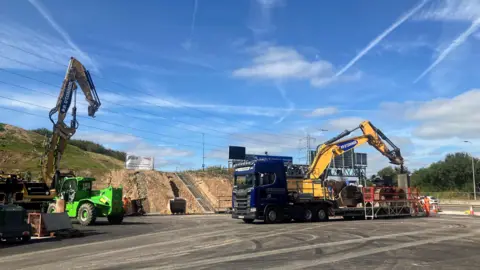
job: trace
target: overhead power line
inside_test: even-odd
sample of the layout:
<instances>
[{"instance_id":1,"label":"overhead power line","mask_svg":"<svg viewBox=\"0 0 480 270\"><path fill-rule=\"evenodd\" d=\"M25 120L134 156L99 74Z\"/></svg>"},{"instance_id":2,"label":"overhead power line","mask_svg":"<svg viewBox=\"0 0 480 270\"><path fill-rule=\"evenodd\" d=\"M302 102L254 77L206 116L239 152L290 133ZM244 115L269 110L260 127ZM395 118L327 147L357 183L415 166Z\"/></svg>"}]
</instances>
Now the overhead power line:
<instances>
[{"instance_id":1,"label":"overhead power line","mask_svg":"<svg viewBox=\"0 0 480 270\"><path fill-rule=\"evenodd\" d=\"M79 115L78 118L86 119L119 127L127 128L138 131L152 134L175 139L179 139L176 137L171 135L150 131L141 129L124 125L107 121L101 120L97 118L91 118L84 116ZM50 108L36 104L12 98L7 97L0 95L0 99L1 98L33 106L46 109L46 110L50 110ZM217 147L222 147L227 148L227 146L206 143L206 145L209 145ZM191 142L201 144L203 145L205 143L202 141L196 141L188 140ZM39 116L41 115L37 115L35 116ZM0 82L3 83L1 80ZM199 146L194 146L197 147Z\"/></svg>"},{"instance_id":2,"label":"overhead power line","mask_svg":"<svg viewBox=\"0 0 480 270\"><path fill-rule=\"evenodd\" d=\"M92 72L95 76L99 78L135 92L141 93L152 97L160 99L164 102L173 106L178 107L186 108L208 115L215 116L213 117L218 118L218 115L202 110L193 107L180 104L174 104L173 102L163 99L148 92L122 84L122 83L106 78L96 72ZM6 42L1 40L0 42L12 48L17 49L24 52L34 56L51 62L61 66L68 67L68 65L61 63L50 58L45 57L30 51ZM287 137L297 139L300 137L297 135L287 133L278 134L277 130L272 129L268 129L262 126L256 125L258 130L269 130L275 132L274 135L278 136ZM139 100L142 102L151 104L158 107L162 107L157 104L147 102L143 100ZM235 120L232 122L236 122L244 126L244 123ZM45 70L41 71L52 73L58 75L57 73ZM188 114L189 115L198 118L203 118L196 115ZM13 61L22 62L21 61L9 59ZM109 90L104 87L101 88L104 90ZM35 68L41 69L40 68L33 66ZM123 96L118 93L114 93L117 94ZM21 64L26 64L25 62ZM226 124L222 122L221 124ZM64 76L60 74L60 76Z\"/></svg>"},{"instance_id":3,"label":"overhead power line","mask_svg":"<svg viewBox=\"0 0 480 270\"><path fill-rule=\"evenodd\" d=\"M254 138L249 137L244 135L227 132L213 128L200 126L176 119L169 119L169 120L180 123L196 127L203 130L204 129L210 130L217 133L221 133L242 138L248 140L255 141L251 144L258 144L256 145L272 143ZM64 76L58 73L46 70L24 62L1 55L0 57L34 68L44 72L50 73L63 79ZM52 84L32 77L21 74L2 68L0 68L2 71L19 76L25 78L33 80L41 83L55 87L59 87ZM158 117L165 119L166 118L158 114L138 109L138 108L125 105L114 102L107 100L110 103L119 106L127 108L140 112ZM128 99L132 99L158 107L164 108L156 104L146 101L139 99L128 97L112 91L101 88L105 91L117 95L122 96ZM162 124L168 126L175 128L184 129L199 133L203 133L201 132L172 125ZM16 86L22 88L29 90L35 91L35 90L20 86ZM217 134L211 134L209 135L218 136L222 136ZM271 134L277 136L283 136L280 134Z\"/></svg>"}]
</instances>

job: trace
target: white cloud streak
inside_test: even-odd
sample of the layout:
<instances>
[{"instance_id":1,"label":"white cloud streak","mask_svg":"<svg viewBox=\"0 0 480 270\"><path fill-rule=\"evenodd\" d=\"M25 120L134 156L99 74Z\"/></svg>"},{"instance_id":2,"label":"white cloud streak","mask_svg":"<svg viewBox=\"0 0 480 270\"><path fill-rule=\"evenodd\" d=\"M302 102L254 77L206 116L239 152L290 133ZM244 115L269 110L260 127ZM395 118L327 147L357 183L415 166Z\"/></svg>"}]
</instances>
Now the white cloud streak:
<instances>
[{"instance_id":1,"label":"white cloud streak","mask_svg":"<svg viewBox=\"0 0 480 270\"><path fill-rule=\"evenodd\" d=\"M65 70L67 64L71 56L76 55L76 51L63 41L59 39L17 24L6 21L0 21L0 54L18 61L13 61L6 58L0 58L0 67L9 69L28 70L39 70L20 63L24 62L29 65L41 67L43 70L56 71ZM82 58L78 57L83 64L88 67L95 66L94 60L87 56ZM57 63L65 63L65 66L60 64ZM50 58L52 61L45 60ZM26 52L31 52L31 54Z\"/></svg>"},{"instance_id":2,"label":"white cloud streak","mask_svg":"<svg viewBox=\"0 0 480 270\"><path fill-rule=\"evenodd\" d=\"M428 0L424 0L410 10L382 33L373 40L345 66L335 74L335 77L341 76L343 74L366 54L392 32L417 12L426 4Z\"/></svg>"},{"instance_id":3,"label":"white cloud streak","mask_svg":"<svg viewBox=\"0 0 480 270\"><path fill-rule=\"evenodd\" d=\"M311 117L321 117L335 114L339 112L339 111L337 108L333 107L324 107L322 108L318 108L307 114L304 116Z\"/></svg>"},{"instance_id":4,"label":"white cloud streak","mask_svg":"<svg viewBox=\"0 0 480 270\"><path fill-rule=\"evenodd\" d=\"M247 67L237 69L233 71L233 76L237 77L248 78L274 80L308 80L313 87L322 87L339 80L349 81L360 79L360 73L350 77L334 77L334 67L330 62L323 60L319 60L311 61L307 59L293 48L278 46L261 45L250 49L255 55L252 61L252 65Z\"/></svg>"},{"instance_id":5,"label":"white cloud streak","mask_svg":"<svg viewBox=\"0 0 480 270\"><path fill-rule=\"evenodd\" d=\"M275 120L275 124L278 124L284 121L286 117L287 117L292 113L295 108L295 104L290 100L288 99L286 91L281 83L277 83L276 86L281 95L281 96L287 104L287 106L285 114L280 117L276 122Z\"/></svg>"},{"instance_id":6,"label":"white cloud streak","mask_svg":"<svg viewBox=\"0 0 480 270\"><path fill-rule=\"evenodd\" d=\"M480 18L479 18L472 23L468 29L467 29L459 36L444 50L443 50L433 63L417 77L414 81L415 84L419 81L433 69L441 62L454 50L461 45L467 40L469 36L476 32L479 29L480 25Z\"/></svg>"},{"instance_id":7,"label":"white cloud streak","mask_svg":"<svg viewBox=\"0 0 480 270\"><path fill-rule=\"evenodd\" d=\"M72 40L70 36L54 19L49 12L41 3L36 0L29 0L29 1L37 10L42 16L61 37L62 35L62 37L66 43L84 58L88 58L88 55L79 48ZM92 62L92 70L96 72L99 72L99 68L96 64Z\"/></svg>"},{"instance_id":8,"label":"white cloud streak","mask_svg":"<svg viewBox=\"0 0 480 270\"><path fill-rule=\"evenodd\" d=\"M192 17L191 25L190 34L187 40L181 44L184 49L188 51L189 50L191 49L193 45L192 42L194 31L195 30L196 16L198 8L198 0L194 0L194 6L193 10Z\"/></svg>"}]
</instances>

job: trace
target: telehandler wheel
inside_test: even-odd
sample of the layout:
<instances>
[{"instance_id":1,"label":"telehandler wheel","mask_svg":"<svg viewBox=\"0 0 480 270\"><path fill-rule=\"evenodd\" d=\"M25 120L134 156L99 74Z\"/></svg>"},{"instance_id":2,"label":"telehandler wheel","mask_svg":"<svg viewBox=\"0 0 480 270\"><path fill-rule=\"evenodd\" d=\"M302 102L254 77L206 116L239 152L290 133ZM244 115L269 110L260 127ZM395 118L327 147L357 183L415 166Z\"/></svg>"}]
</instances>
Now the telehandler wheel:
<instances>
[{"instance_id":1,"label":"telehandler wheel","mask_svg":"<svg viewBox=\"0 0 480 270\"><path fill-rule=\"evenodd\" d=\"M117 224L121 224L123 222L123 218L125 218L121 215L113 215L111 216L107 216L107 218L110 224L117 225Z\"/></svg>"},{"instance_id":2,"label":"telehandler wheel","mask_svg":"<svg viewBox=\"0 0 480 270\"><path fill-rule=\"evenodd\" d=\"M77 215L77 219L81 225L86 226L88 226L94 224L97 216L96 215L96 211L95 206L91 203L84 203L79 207Z\"/></svg>"}]
</instances>

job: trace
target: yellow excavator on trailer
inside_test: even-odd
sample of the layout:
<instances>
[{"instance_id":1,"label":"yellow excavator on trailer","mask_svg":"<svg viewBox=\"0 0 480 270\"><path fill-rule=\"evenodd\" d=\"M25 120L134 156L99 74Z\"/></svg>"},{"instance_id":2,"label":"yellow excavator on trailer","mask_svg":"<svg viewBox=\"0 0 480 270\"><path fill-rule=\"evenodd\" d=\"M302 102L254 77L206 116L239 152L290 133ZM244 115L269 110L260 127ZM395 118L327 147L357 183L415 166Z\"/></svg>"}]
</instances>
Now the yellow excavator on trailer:
<instances>
[{"instance_id":1,"label":"yellow excavator on trailer","mask_svg":"<svg viewBox=\"0 0 480 270\"><path fill-rule=\"evenodd\" d=\"M401 201L396 201L386 209L383 203L379 206L365 200L364 191L369 190L368 199L371 194L370 189L353 186L347 186L344 181L328 181L329 166L335 157L363 144L367 143L375 148L393 164L398 165L403 169L404 160L398 147L386 137L384 133L368 121L364 121L357 127L351 130L347 130L318 146L316 155L311 165L286 165L282 160L266 158L252 162L248 161L234 165L234 185L232 195L233 218L241 219L246 223L250 223L257 219L263 220L267 223L273 223L293 220L304 221L326 221L331 216L342 216L346 219L373 217L380 214L393 216L410 215L410 209L404 198L405 192L399 191ZM363 135L345 138L358 129L362 130ZM383 192L381 188L377 190Z\"/></svg>"},{"instance_id":2,"label":"yellow excavator on trailer","mask_svg":"<svg viewBox=\"0 0 480 270\"><path fill-rule=\"evenodd\" d=\"M381 130L377 128L369 121L364 121L357 127L350 130L346 130L335 137L318 146L316 155L307 172L308 179L303 181L302 182L304 192L310 192L320 197L324 197L324 187L318 180L322 182L326 180L328 170L327 169L334 157L341 155L350 150L366 143L367 143L373 147L389 160L391 164L398 165L400 166L400 173L403 173L404 169L404 160L399 149ZM341 140L349 135L359 129L362 131L363 135Z\"/></svg>"}]
</instances>

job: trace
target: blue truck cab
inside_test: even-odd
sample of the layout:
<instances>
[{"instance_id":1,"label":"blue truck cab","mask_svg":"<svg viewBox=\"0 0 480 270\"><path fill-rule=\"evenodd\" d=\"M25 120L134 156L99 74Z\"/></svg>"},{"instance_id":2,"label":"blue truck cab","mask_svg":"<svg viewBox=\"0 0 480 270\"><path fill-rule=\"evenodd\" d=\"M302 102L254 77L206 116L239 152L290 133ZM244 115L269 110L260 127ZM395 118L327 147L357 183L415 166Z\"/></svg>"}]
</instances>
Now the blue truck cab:
<instances>
[{"instance_id":1,"label":"blue truck cab","mask_svg":"<svg viewBox=\"0 0 480 270\"><path fill-rule=\"evenodd\" d=\"M263 220L267 223L275 223L289 221L292 219L306 221L321 221L328 220L328 212L333 203L325 200L316 200L312 197L306 196L298 196L293 190L288 190L288 186L286 170L284 163L280 160L258 160L253 162L245 162L240 164L236 164L234 168L234 185L232 193L232 218L241 219L246 223L252 223L255 219Z\"/></svg>"}]
</instances>

